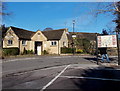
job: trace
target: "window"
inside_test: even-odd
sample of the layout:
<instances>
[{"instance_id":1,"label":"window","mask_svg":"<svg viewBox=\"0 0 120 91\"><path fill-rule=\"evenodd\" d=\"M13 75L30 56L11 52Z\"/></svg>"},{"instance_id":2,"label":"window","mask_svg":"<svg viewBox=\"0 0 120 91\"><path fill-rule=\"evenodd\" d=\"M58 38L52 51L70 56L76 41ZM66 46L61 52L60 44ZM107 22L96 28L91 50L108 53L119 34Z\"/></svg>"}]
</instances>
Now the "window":
<instances>
[{"instance_id":1,"label":"window","mask_svg":"<svg viewBox=\"0 0 120 91\"><path fill-rule=\"evenodd\" d=\"M56 41L52 41L51 44L52 46L57 45L57 42Z\"/></svg>"},{"instance_id":2,"label":"window","mask_svg":"<svg viewBox=\"0 0 120 91\"><path fill-rule=\"evenodd\" d=\"M13 43L13 41L12 40L8 40L8 45L12 45Z\"/></svg>"},{"instance_id":3,"label":"window","mask_svg":"<svg viewBox=\"0 0 120 91\"><path fill-rule=\"evenodd\" d=\"M63 42L63 46L66 46L66 42Z\"/></svg>"},{"instance_id":4,"label":"window","mask_svg":"<svg viewBox=\"0 0 120 91\"><path fill-rule=\"evenodd\" d=\"M40 35L40 33L37 34Z\"/></svg>"},{"instance_id":5,"label":"window","mask_svg":"<svg viewBox=\"0 0 120 91\"><path fill-rule=\"evenodd\" d=\"M26 45L26 40L23 40L22 43L22 45Z\"/></svg>"}]
</instances>

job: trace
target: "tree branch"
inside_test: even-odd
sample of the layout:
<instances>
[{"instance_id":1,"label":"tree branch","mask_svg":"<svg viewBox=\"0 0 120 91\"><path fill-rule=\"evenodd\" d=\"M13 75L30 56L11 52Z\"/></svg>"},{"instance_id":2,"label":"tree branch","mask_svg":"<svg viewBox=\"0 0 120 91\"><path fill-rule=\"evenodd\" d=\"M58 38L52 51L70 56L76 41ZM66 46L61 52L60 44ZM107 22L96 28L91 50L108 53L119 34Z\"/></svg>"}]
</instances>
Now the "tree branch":
<instances>
[{"instance_id":1,"label":"tree branch","mask_svg":"<svg viewBox=\"0 0 120 91\"><path fill-rule=\"evenodd\" d=\"M114 4L115 11L120 12L120 11L117 6L116 4L120 3L119 2L115 2L115 0L114 1L113 6Z\"/></svg>"}]
</instances>

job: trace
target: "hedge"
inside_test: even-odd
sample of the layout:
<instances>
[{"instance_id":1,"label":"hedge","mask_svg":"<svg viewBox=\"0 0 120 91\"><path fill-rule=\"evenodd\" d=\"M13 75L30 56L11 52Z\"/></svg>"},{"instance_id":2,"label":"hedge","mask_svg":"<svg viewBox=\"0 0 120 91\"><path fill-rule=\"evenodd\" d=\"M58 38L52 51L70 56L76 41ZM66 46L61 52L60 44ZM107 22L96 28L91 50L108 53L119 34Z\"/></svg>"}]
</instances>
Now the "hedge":
<instances>
[{"instance_id":1,"label":"hedge","mask_svg":"<svg viewBox=\"0 0 120 91\"><path fill-rule=\"evenodd\" d=\"M85 52L81 49L78 49L77 48L76 53L82 53Z\"/></svg>"},{"instance_id":2,"label":"hedge","mask_svg":"<svg viewBox=\"0 0 120 91\"><path fill-rule=\"evenodd\" d=\"M11 47L13 48L3 48L3 54L4 56L15 55L19 55L19 48L15 47Z\"/></svg>"},{"instance_id":3,"label":"hedge","mask_svg":"<svg viewBox=\"0 0 120 91\"><path fill-rule=\"evenodd\" d=\"M73 53L73 49L75 52L76 48L63 48L62 46L61 51L61 53Z\"/></svg>"}]
</instances>

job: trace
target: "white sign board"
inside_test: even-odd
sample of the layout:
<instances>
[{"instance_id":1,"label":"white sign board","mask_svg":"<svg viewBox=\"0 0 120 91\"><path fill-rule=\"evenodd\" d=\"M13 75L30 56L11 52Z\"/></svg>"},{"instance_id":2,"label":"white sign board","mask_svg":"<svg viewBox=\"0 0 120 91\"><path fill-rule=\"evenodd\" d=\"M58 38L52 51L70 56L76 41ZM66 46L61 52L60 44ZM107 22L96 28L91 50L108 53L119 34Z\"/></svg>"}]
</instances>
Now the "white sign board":
<instances>
[{"instance_id":1,"label":"white sign board","mask_svg":"<svg viewBox=\"0 0 120 91\"><path fill-rule=\"evenodd\" d=\"M76 35L72 35L72 38L76 38Z\"/></svg>"},{"instance_id":2,"label":"white sign board","mask_svg":"<svg viewBox=\"0 0 120 91\"><path fill-rule=\"evenodd\" d=\"M98 42L98 47L117 47L117 39L116 35L106 35L102 36L98 36L97 38Z\"/></svg>"}]
</instances>

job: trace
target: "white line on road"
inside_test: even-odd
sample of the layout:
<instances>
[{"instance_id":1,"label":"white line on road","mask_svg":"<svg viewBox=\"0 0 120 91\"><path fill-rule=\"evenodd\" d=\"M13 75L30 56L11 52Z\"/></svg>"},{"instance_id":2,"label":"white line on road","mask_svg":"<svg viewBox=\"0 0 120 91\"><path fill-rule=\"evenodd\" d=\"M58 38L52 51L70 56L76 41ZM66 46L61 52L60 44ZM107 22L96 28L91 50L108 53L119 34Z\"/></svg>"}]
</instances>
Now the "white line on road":
<instances>
[{"instance_id":1,"label":"white line on road","mask_svg":"<svg viewBox=\"0 0 120 91\"><path fill-rule=\"evenodd\" d=\"M63 65L61 66L57 66L46 68L40 70L46 70L58 68L65 67L67 65Z\"/></svg>"},{"instance_id":2,"label":"white line on road","mask_svg":"<svg viewBox=\"0 0 120 91\"><path fill-rule=\"evenodd\" d=\"M23 58L19 59L15 59L4 61L3 62L3 63L10 62L19 61L17 60L21 61L34 59L41 59L39 58Z\"/></svg>"},{"instance_id":3,"label":"white line on road","mask_svg":"<svg viewBox=\"0 0 120 91\"><path fill-rule=\"evenodd\" d=\"M53 58L58 58L56 57L60 58L64 58L73 57L96 57L94 56L90 56L92 55L88 56L90 55L86 56L82 56L76 55L72 55L70 56L53 56Z\"/></svg>"},{"instance_id":4,"label":"white line on road","mask_svg":"<svg viewBox=\"0 0 120 91\"><path fill-rule=\"evenodd\" d=\"M59 78L62 73L64 73L64 71L71 65L67 65L59 74L46 85L39 91L43 91L44 90L51 85L57 78Z\"/></svg>"},{"instance_id":5,"label":"white line on road","mask_svg":"<svg viewBox=\"0 0 120 91\"><path fill-rule=\"evenodd\" d=\"M99 80L105 80L116 81L120 81L120 79L115 79L103 78L90 77L84 77L72 76L58 76L60 77L72 79L86 79Z\"/></svg>"}]
</instances>

